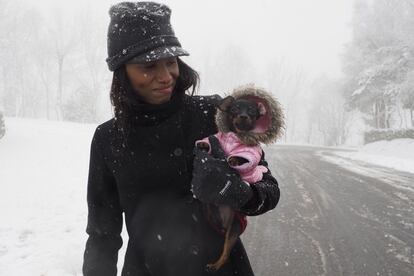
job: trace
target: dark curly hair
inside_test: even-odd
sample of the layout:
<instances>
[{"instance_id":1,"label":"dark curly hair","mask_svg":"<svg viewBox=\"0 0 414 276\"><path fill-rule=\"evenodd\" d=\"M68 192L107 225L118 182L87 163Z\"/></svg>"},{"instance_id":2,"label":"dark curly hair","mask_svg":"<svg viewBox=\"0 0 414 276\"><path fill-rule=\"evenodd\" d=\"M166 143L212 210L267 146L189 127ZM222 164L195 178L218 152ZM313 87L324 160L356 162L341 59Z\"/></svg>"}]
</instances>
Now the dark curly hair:
<instances>
[{"instance_id":1,"label":"dark curly hair","mask_svg":"<svg viewBox=\"0 0 414 276\"><path fill-rule=\"evenodd\" d=\"M118 133L122 135L121 144L124 149L126 146L126 140L130 132L131 124L129 117L132 114L131 109L132 108L130 94L135 93L129 80L126 71L125 66L124 65L114 71L110 94L110 99L111 103L114 108L114 126ZM177 61L179 69L179 76L178 76L175 88L175 93L184 93L191 88L193 89L187 94L193 96L198 88L199 84L199 74L193 69L179 58L177 56Z\"/></svg>"}]
</instances>

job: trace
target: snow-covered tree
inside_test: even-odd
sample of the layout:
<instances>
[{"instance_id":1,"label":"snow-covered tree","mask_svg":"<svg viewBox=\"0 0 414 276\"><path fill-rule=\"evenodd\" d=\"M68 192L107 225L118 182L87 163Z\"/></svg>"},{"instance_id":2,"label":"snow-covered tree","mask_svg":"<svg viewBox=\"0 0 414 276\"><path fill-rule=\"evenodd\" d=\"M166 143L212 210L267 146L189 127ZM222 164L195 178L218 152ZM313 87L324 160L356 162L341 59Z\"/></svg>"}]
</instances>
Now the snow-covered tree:
<instances>
[{"instance_id":1,"label":"snow-covered tree","mask_svg":"<svg viewBox=\"0 0 414 276\"><path fill-rule=\"evenodd\" d=\"M355 1L354 14L352 23L353 29L353 40L347 46L343 61L343 69L345 76L344 94L349 107L360 110L369 116L367 121L371 127L382 129L402 125L392 121L395 113L403 114L400 106L404 108L409 108L411 95L414 91L411 88L414 66L414 42L412 38L413 26L414 5L410 1L388 0L378 0L374 1ZM405 104L400 105L400 101Z\"/></svg>"},{"instance_id":2,"label":"snow-covered tree","mask_svg":"<svg viewBox=\"0 0 414 276\"><path fill-rule=\"evenodd\" d=\"M71 121L79 122L90 123L96 122L96 112L95 108L96 104L96 95L92 94L89 88L85 87L81 87L72 93L69 98L65 102L62 107L62 116L64 120Z\"/></svg>"},{"instance_id":3,"label":"snow-covered tree","mask_svg":"<svg viewBox=\"0 0 414 276\"><path fill-rule=\"evenodd\" d=\"M411 123L411 127L414 127L414 70L412 70L407 76L406 80L401 84L401 100L403 107L404 108L409 110L410 119Z\"/></svg>"},{"instance_id":4,"label":"snow-covered tree","mask_svg":"<svg viewBox=\"0 0 414 276\"><path fill-rule=\"evenodd\" d=\"M285 124L283 140L291 142L304 142L305 131L303 126L304 120L301 118L307 116L303 113L306 113L306 99L305 95L307 90L308 81L308 76L300 65L295 65L286 58L282 56L283 57L269 59L263 69L261 76L263 80L263 85L282 103L285 120Z\"/></svg>"},{"instance_id":5,"label":"snow-covered tree","mask_svg":"<svg viewBox=\"0 0 414 276\"><path fill-rule=\"evenodd\" d=\"M342 95L341 89L342 85L338 81L330 79L326 76L321 76L315 80L311 86L312 99L309 103L310 109L309 108L308 124L309 128L308 133L308 143L313 144L317 144L329 146L337 146L344 143L348 134L348 122L350 114L345 109L345 101Z\"/></svg>"},{"instance_id":6,"label":"snow-covered tree","mask_svg":"<svg viewBox=\"0 0 414 276\"><path fill-rule=\"evenodd\" d=\"M411 58L408 47L392 46L388 47L382 47L373 52L372 56L374 60L373 64L358 74L357 79L358 83L358 87L352 94L350 98L350 105L356 107L360 110L368 114L372 115L371 125L376 128L391 128L390 118L395 109L396 103L396 99L399 95L401 90L401 84L406 80L409 62Z\"/></svg>"}]
</instances>

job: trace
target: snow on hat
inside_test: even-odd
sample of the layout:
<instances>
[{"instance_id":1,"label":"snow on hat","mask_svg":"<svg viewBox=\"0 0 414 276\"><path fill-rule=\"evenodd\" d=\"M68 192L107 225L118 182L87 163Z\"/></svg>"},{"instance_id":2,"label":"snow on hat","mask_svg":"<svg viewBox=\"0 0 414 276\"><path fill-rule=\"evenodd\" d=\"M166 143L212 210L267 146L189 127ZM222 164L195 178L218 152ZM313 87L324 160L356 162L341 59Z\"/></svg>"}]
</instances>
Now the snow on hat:
<instances>
[{"instance_id":1,"label":"snow on hat","mask_svg":"<svg viewBox=\"0 0 414 276\"><path fill-rule=\"evenodd\" d=\"M109 11L110 21L107 39L108 57L106 60L110 71L114 71L125 63L137 63L148 62L168 57L188 55L188 52L182 49L170 23L171 9L166 5L153 2L122 2L112 6Z\"/></svg>"}]
</instances>

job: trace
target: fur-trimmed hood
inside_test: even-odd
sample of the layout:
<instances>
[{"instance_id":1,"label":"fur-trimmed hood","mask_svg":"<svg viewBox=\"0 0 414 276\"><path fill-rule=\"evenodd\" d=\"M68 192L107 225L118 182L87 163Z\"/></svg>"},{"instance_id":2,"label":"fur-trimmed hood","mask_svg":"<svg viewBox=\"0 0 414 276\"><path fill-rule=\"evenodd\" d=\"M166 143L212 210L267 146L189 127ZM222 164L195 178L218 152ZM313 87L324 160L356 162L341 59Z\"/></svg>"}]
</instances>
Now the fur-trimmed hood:
<instances>
[{"instance_id":1,"label":"fur-trimmed hood","mask_svg":"<svg viewBox=\"0 0 414 276\"><path fill-rule=\"evenodd\" d=\"M266 113L259 118L256 122L255 128L253 130L246 133L237 133L237 135L242 142L247 145L259 145L260 143L269 144L274 142L283 135L284 126L284 114L280 103L268 92L251 84L239 87L233 90L231 94L225 96L233 96L236 100L241 98L251 100L262 103L265 107ZM218 130L225 133L230 132L230 127L227 125L226 114L218 108L215 119Z\"/></svg>"}]
</instances>

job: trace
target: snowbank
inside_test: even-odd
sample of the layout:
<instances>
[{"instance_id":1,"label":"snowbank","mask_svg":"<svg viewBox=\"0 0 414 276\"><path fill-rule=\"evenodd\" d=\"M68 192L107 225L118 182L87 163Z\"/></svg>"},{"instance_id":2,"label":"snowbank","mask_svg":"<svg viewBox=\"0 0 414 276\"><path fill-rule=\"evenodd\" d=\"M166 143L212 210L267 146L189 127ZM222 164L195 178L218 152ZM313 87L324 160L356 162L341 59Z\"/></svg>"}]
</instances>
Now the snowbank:
<instances>
[{"instance_id":1,"label":"snowbank","mask_svg":"<svg viewBox=\"0 0 414 276\"><path fill-rule=\"evenodd\" d=\"M396 139L389 141L379 141L362 146L357 152L335 152L335 154L355 160L359 160L387 167L394 168L394 169L414 173L414 139Z\"/></svg>"},{"instance_id":2,"label":"snowbank","mask_svg":"<svg viewBox=\"0 0 414 276\"><path fill-rule=\"evenodd\" d=\"M90 125L29 119L6 118L7 133L0 141L0 176L1 182L0 205L0 276L7 276L52 276L81 275L81 269L84 246L87 236L85 232L87 219L86 191L90 144L93 133L97 125Z\"/></svg>"}]
</instances>

